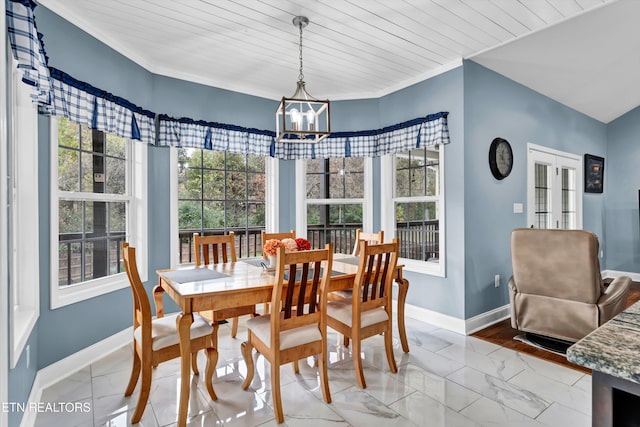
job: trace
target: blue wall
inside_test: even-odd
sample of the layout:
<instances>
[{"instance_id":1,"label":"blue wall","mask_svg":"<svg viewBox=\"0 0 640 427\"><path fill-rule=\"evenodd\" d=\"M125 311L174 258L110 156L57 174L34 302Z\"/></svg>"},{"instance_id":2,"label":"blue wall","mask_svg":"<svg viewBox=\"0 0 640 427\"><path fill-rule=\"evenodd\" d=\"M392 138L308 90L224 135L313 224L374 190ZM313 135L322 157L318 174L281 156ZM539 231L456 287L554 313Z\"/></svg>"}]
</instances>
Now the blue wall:
<instances>
[{"instance_id":1,"label":"blue wall","mask_svg":"<svg viewBox=\"0 0 640 427\"><path fill-rule=\"evenodd\" d=\"M445 195L446 277L439 277L408 272L405 275L410 282L410 289L407 299L407 303L458 318L464 318L464 291L465 275L464 258L460 255L465 253L464 228L464 196L465 192L464 143L465 138L463 102L463 75L462 66L453 70L380 98L380 114L382 126L386 126L430 113L441 111L449 111L448 121L451 143L444 147ZM379 172L375 179L380 180Z\"/></svg>"},{"instance_id":2,"label":"blue wall","mask_svg":"<svg viewBox=\"0 0 640 427\"><path fill-rule=\"evenodd\" d=\"M640 274L640 225L639 213L640 169L639 165L640 155L640 108L637 108L608 124L608 140L607 155L605 161L605 172L604 193L606 197L606 203L604 207L604 214L606 218L605 237L607 243L605 252L606 268L612 270Z\"/></svg>"},{"instance_id":3,"label":"blue wall","mask_svg":"<svg viewBox=\"0 0 640 427\"><path fill-rule=\"evenodd\" d=\"M465 255L466 270L465 309L464 318L469 318L492 309L508 304L507 282L511 274L510 231L518 227L526 227L526 145L531 143L579 155L587 153L606 156L606 125L590 118L471 61L464 61L464 116L465 144L464 148L465 190L465 209L464 218L466 250ZM514 165L510 176L501 181L494 179L488 168L488 150L492 140L499 136L508 140L513 148ZM604 246L603 214L605 205L603 194L583 194L583 228L595 232ZM524 214L513 214L514 202L524 203ZM499 288L494 287L494 277L498 273L503 280Z\"/></svg>"}]
</instances>

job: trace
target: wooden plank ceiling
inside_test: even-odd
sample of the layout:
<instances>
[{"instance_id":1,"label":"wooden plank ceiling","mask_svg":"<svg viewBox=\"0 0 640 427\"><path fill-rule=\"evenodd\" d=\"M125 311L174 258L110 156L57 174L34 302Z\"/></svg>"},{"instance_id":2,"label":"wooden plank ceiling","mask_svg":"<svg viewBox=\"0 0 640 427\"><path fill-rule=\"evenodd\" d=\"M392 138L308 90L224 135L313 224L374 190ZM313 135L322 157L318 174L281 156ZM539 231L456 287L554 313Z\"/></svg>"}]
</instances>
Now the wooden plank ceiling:
<instances>
[{"instance_id":1,"label":"wooden plank ceiling","mask_svg":"<svg viewBox=\"0 0 640 427\"><path fill-rule=\"evenodd\" d=\"M312 21L303 33L303 56L305 81L312 96L334 100L378 97L460 65L461 60L510 42L600 7L614 0L325 0L304 1L280 0L39 0L41 4L154 73L273 99L292 94L298 77L298 29L291 24L293 16L304 15Z\"/></svg>"}]
</instances>

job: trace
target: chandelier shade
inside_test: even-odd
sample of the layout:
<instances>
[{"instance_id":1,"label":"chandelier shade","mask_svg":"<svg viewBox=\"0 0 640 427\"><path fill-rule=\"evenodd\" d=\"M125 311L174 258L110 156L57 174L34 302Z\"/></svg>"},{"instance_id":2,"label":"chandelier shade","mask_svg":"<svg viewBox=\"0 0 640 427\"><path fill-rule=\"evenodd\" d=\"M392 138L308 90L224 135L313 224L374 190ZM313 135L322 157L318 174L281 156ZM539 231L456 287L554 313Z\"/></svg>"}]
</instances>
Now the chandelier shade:
<instances>
[{"instance_id":1,"label":"chandelier shade","mask_svg":"<svg viewBox=\"0 0 640 427\"><path fill-rule=\"evenodd\" d=\"M299 77L295 92L291 97L283 97L276 112L276 142L285 142L317 143L328 137L330 133L330 100L320 100L313 97L307 92L304 80L302 56L302 29L308 25L309 19L303 16L298 16L293 19L293 25L299 28L299 58L300 62Z\"/></svg>"}]
</instances>

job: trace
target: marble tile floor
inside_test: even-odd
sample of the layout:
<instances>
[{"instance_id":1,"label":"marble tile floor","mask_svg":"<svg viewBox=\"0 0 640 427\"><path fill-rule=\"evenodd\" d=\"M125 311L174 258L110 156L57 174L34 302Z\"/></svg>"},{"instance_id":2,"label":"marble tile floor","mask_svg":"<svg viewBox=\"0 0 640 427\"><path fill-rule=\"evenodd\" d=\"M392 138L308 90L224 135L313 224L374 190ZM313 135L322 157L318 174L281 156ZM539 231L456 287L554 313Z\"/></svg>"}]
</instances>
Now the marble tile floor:
<instances>
[{"instance_id":1,"label":"marble tile floor","mask_svg":"<svg viewBox=\"0 0 640 427\"><path fill-rule=\"evenodd\" d=\"M382 337L373 337L362 342L367 389L358 388L349 348L342 347L339 335L329 329L329 374L332 404L323 403L312 359L301 365L300 375L295 375L290 365L281 367L281 383L285 426L465 426L517 427L539 426L586 427L591 425L591 376L468 336L459 335L413 319L407 319L407 330L410 341L410 354L403 353L398 339L394 337L394 349L399 371L395 375L388 370ZM254 356L257 372L251 386L246 392L240 388L247 371L240 352L240 344L247 331L241 328L236 339L231 339L229 324L220 328L219 350L220 354L214 385L219 400L211 402L202 378L206 361L203 354L199 355L200 376L192 376L188 426L277 426L273 415L269 366L262 356ZM124 398L123 393L129 377L132 355L130 345L111 353L44 390L41 398L43 402L76 402L89 410L67 413L44 412L37 415L35 426L128 426L137 401L139 385L131 398ZM161 365L154 371L150 398L139 426L175 426L180 379L178 359Z\"/></svg>"}]
</instances>

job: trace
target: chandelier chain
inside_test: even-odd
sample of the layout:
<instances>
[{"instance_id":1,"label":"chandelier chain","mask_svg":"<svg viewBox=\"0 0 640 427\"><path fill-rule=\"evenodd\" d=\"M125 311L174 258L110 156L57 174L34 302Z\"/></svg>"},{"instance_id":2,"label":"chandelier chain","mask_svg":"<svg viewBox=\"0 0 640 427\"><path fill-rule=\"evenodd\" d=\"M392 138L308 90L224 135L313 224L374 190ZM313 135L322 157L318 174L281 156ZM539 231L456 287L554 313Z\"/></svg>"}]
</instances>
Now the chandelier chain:
<instances>
[{"instance_id":1,"label":"chandelier chain","mask_svg":"<svg viewBox=\"0 0 640 427\"><path fill-rule=\"evenodd\" d=\"M299 73L299 81L303 81L304 80L303 67L303 59L302 48L303 38L302 34L303 30L303 24L301 20L298 25L299 27L299 60L300 64Z\"/></svg>"}]
</instances>

